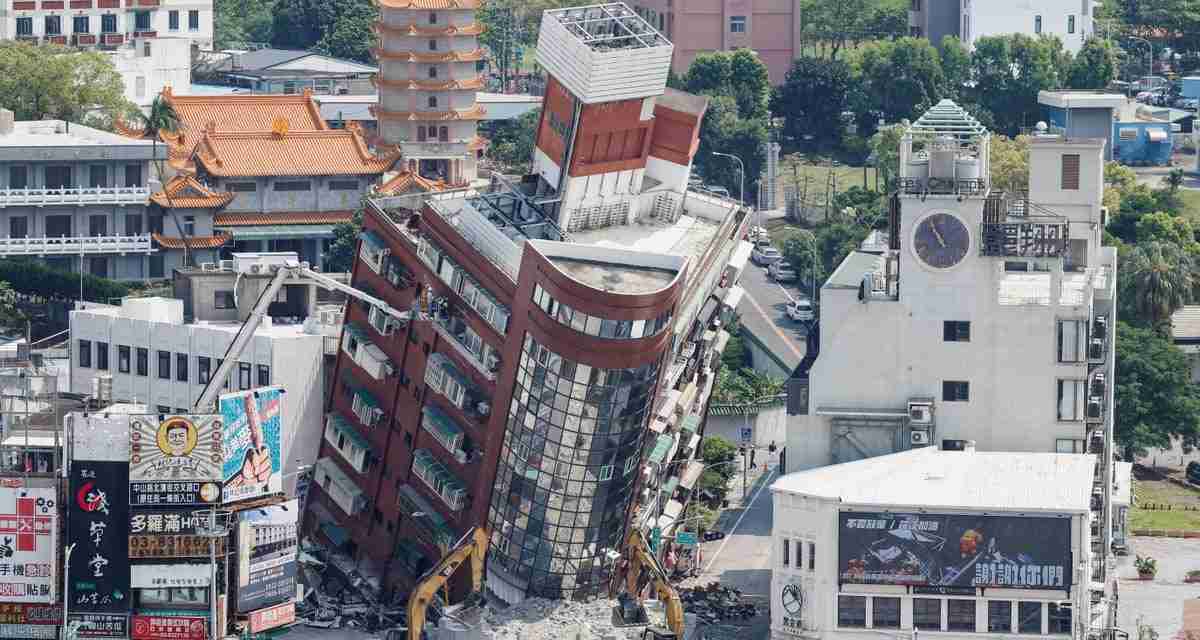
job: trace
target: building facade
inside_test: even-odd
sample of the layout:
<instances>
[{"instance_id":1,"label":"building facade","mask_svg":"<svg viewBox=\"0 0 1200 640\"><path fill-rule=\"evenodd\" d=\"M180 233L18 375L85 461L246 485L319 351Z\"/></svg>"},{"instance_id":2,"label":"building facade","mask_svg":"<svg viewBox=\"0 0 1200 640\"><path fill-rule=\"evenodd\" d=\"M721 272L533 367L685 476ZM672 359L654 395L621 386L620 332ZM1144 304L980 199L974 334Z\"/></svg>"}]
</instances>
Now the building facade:
<instances>
[{"instance_id":1,"label":"building facade","mask_svg":"<svg viewBox=\"0 0 1200 640\"><path fill-rule=\"evenodd\" d=\"M476 158L484 143L476 134L477 123L485 114L476 100L476 92L484 87L477 63L485 56L477 41L483 27L474 18L480 3L476 0L429 1L385 0L379 3L380 12L376 28L380 42L374 52L380 66L375 81L379 91L379 104L372 109L379 122L379 135L386 144L399 146L410 171L453 185L465 184L476 178Z\"/></svg>"},{"instance_id":2,"label":"building facade","mask_svg":"<svg viewBox=\"0 0 1200 640\"><path fill-rule=\"evenodd\" d=\"M1029 193L1001 195L990 188L988 163L989 133L953 103L944 100L911 125L900 145L900 193L890 202L890 246L881 253L852 252L822 286L819 324L810 334L809 352L789 384L788 472L934 445L952 449L972 440L983 451L1085 453L1097 455L1094 546L1098 558L1109 548L1112 493L1114 340L1117 265L1115 248L1101 246L1104 140L1045 135L1031 139ZM1092 566L1094 582L1110 586L1114 577L1105 562Z\"/></svg>"},{"instance_id":3,"label":"building facade","mask_svg":"<svg viewBox=\"0 0 1200 640\"><path fill-rule=\"evenodd\" d=\"M637 0L631 5L647 22L676 43L671 69L678 75L685 74L693 60L702 53L747 48L753 50L767 67L772 85L782 85L794 59L800 57L803 42L801 0Z\"/></svg>"},{"instance_id":4,"label":"building facade","mask_svg":"<svg viewBox=\"0 0 1200 640\"><path fill-rule=\"evenodd\" d=\"M326 437L306 529L347 552L372 587L402 593L471 525L485 526L490 536L487 588L504 601L517 602L527 596L583 597L604 592L626 527L673 523L700 471L695 456L712 382L711 366L729 335L712 324L746 257L738 251L748 216L732 202L685 191L703 105L686 112L666 105L693 104L690 96L664 94L670 43L663 56L643 59L645 82L632 102L643 154L592 174L591 192L566 203L539 174L511 184L497 176L490 187L371 199L352 283L399 308L414 308L415 320L403 327L358 304L348 307ZM546 12L538 56L574 56L574 43L546 32L591 19L590 33L650 29L625 5L600 5L579 16L572 10ZM607 198L624 212L563 231L584 197ZM619 129L625 120L598 121L573 131L557 131L559 150ZM551 149L549 117L543 114L537 146ZM574 188L569 171L560 174Z\"/></svg>"},{"instance_id":5,"label":"building facade","mask_svg":"<svg viewBox=\"0 0 1200 640\"><path fill-rule=\"evenodd\" d=\"M3 38L74 46L110 48L125 44L135 39L153 39L159 37L184 37L201 49L211 49L213 40L213 0L125 0L6 0L7 10L0 22L4 28Z\"/></svg>"},{"instance_id":6,"label":"building facade","mask_svg":"<svg viewBox=\"0 0 1200 640\"><path fill-rule=\"evenodd\" d=\"M970 48L978 38L1019 33L1035 37L1040 35L1055 36L1061 40L1065 50L1077 54L1086 39L1094 33L1094 4L1088 0L1051 0L1021 5L994 0L911 0L909 15L910 36L927 38L938 47L946 35L956 37Z\"/></svg>"},{"instance_id":7,"label":"building facade","mask_svg":"<svg viewBox=\"0 0 1200 640\"><path fill-rule=\"evenodd\" d=\"M953 637L999 638L1028 637L1079 637L1080 629L1099 630L1109 626L1109 611L1102 600L1096 600L1086 567L1105 562L1102 554L1096 555L1090 542L1095 533L1090 505L1096 460L1092 455L1040 453L990 453L926 448L786 475L772 485L774 520L772 539L771 638L863 639L931 633Z\"/></svg>"}]
</instances>

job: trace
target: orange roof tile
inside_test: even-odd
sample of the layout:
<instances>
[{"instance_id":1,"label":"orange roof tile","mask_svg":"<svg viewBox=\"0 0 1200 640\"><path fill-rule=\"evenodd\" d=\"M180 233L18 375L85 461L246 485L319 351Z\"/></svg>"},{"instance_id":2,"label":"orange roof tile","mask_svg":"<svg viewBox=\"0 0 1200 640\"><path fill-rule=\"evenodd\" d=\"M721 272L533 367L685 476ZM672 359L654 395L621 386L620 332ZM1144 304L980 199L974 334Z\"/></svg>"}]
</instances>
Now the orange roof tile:
<instances>
[{"instance_id":1,"label":"orange roof tile","mask_svg":"<svg viewBox=\"0 0 1200 640\"><path fill-rule=\"evenodd\" d=\"M403 61L413 61L425 63L448 62L472 62L484 59L485 55L482 47L469 51L452 51L436 53L407 51L392 51L383 49L379 47L375 47L370 50L377 59L383 59Z\"/></svg>"},{"instance_id":2,"label":"orange roof tile","mask_svg":"<svg viewBox=\"0 0 1200 640\"><path fill-rule=\"evenodd\" d=\"M192 236L187 239L186 245L182 238L167 237L157 233L153 233L152 237L161 247L169 249L181 249L188 248L192 249L207 248L217 248L226 244L231 238L225 235L205 236Z\"/></svg>"},{"instance_id":3,"label":"orange roof tile","mask_svg":"<svg viewBox=\"0 0 1200 640\"><path fill-rule=\"evenodd\" d=\"M267 213L223 213L215 215L213 223L216 227L255 226L274 225L293 225L334 224L351 221L353 217L353 211L328 211L324 212L289 212Z\"/></svg>"},{"instance_id":4,"label":"orange roof tile","mask_svg":"<svg viewBox=\"0 0 1200 640\"><path fill-rule=\"evenodd\" d=\"M444 91L457 89L470 90L481 90L484 86L483 76L475 76L469 79L457 80L388 80L378 75L373 75L371 79L376 86L404 90Z\"/></svg>"},{"instance_id":5,"label":"orange roof tile","mask_svg":"<svg viewBox=\"0 0 1200 640\"><path fill-rule=\"evenodd\" d=\"M113 127L115 132L123 136L135 139L142 139L146 138L144 126L132 123L126 123L122 117L116 117L113 121Z\"/></svg>"},{"instance_id":6,"label":"orange roof tile","mask_svg":"<svg viewBox=\"0 0 1200 640\"><path fill-rule=\"evenodd\" d=\"M481 5L480 0L375 0L380 8L399 9L435 10L452 9L478 9Z\"/></svg>"},{"instance_id":7,"label":"orange roof tile","mask_svg":"<svg viewBox=\"0 0 1200 640\"><path fill-rule=\"evenodd\" d=\"M366 175L384 173L399 157L399 152L394 150L384 155L377 155L368 149L361 135L352 130L328 130L324 131L304 131L237 133L207 133L198 144L195 157L210 174L223 177L262 176Z\"/></svg>"},{"instance_id":8,"label":"orange roof tile","mask_svg":"<svg viewBox=\"0 0 1200 640\"><path fill-rule=\"evenodd\" d=\"M399 173L376 189L377 193L381 195L399 195L411 192L419 192L442 191L448 187L444 181L428 179L415 172L406 170Z\"/></svg>"},{"instance_id":9,"label":"orange roof tile","mask_svg":"<svg viewBox=\"0 0 1200 640\"><path fill-rule=\"evenodd\" d=\"M204 185L190 175L180 174L169 181L164 190L151 195L151 201L163 207L172 208L216 208L225 206L234 199L234 194L216 191Z\"/></svg>"},{"instance_id":10,"label":"orange roof tile","mask_svg":"<svg viewBox=\"0 0 1200 640\"><path fill-rule=\"evenodd\" d=\"M377 105L370 107L371 113L381 120L439 121L460 120L479 120L484 118L486 111L482 106L476 104L473 108L462 110L436 111L388 111Z\"/></svg>"},{"instance_id":11,"label":"orange roof tile","mask_svg":"<svg viewBox=\"0 0 1200 640\"><path fill-rule=\"evenodd\" d=\"M375 29L377 33L399 36L474 36L484 33L484 27L476 21L466 25L433 26L416 24L408 24L400 26L391 26L380 21L375 23Z\"/></svg>"},{"instance_id":12,"label":"orange roof tile","mask_svg":"<svg viewBox=\"0 0 1200 640\"><path fill-rule=\"evenodd\" d=\"M490 141L482 136L476 135L468 144L468 150L477 150L486 148L490 145Z\"/></svg>"}]
</instances>

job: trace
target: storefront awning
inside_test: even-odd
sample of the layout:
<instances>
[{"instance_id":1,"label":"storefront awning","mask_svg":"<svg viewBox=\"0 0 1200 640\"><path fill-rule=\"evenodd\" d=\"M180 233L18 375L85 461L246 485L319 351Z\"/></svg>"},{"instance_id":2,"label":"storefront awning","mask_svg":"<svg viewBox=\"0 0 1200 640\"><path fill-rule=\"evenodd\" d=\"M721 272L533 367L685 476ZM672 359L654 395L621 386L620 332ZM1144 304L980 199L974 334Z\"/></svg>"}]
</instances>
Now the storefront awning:
<instances>
[{"instance_id":1,"label":"storefront awning","mask_svg":"<svg viewBox=\"0 0 1200 640\"><path fill-rule=\"evenodd\" d=\"M673 446L675 439L673 435L669 434L665 434L658 437L648 457L648 461L660 464L664 461L667 454Z\"/></svg>"},{"instance_id":2,"label":"storefront awning","mask_svg":"<svg viewBox=\"0 0 1200 640\"><path fill-rule=\"evenodd\" d=\"M355 428L346 420L337 414L330 414L329 421L334 430L342 434L356 446L365 450L370 450L371 446L369 441Z\"/></svg>"},{"instance_id":3,"label":"storefront awning","mask_svg":"<svg viewBox=\"0 0 1200 640\"><path fill-rule=\"evenodd\" d=\"M697 415L689 413L683 420L681 426L681 432L689 432L693 434L697 433L700 425L700 417Z\"/></svg>"},{"instance_id":4,"label":"storefront awning","mask_svg":"<svg viewBox=\"0 0 1200 640\"><path fill-rule=\"evenodd\" d=\"M704 468L702 463L693 459L687 463L683 472L680 476L679 486L689 490L693 489L695 485L702 473Z\"/></svg>"},{"instance_id":5,"label":"storefront awning","mask_svg":"<svg viewBox=\"0 0 1200 640\"><path fill-rule=\"evenodd\" d=\"M231 236L236 240L286 239L301 238L332 238L334 225L324 224L316 225L274 225L238 226L220 228L220 230Z\"/></svg>"},{"instance_id":6,"label":"storefront awning","mask_svg":"<svg viewBox=\"0 0 1200 640\"><path fill-rule=\"evenodd\" d=\"M673 495L679 484L679 477L673 476L663 483L661 490L662 494L669 496Z\"/></svg>"}]
</instances>

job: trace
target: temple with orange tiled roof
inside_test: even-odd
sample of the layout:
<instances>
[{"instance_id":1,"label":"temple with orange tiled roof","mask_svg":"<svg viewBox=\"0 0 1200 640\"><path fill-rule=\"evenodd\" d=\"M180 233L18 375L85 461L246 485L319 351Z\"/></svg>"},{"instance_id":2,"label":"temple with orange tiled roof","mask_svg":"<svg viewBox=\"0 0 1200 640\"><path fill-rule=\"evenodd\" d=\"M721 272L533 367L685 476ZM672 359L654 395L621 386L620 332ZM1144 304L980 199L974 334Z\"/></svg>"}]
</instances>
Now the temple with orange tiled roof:
<instances>
[{"instance_id":1,"label":"temple with orange tiled roof","mask_svg":"<svg viewBox=\"0 0 1200 640\"><path fill-rule=\"evenodd\" d=\"M486 115L476 100L476 93L484 84L475 64L485 56L477 38L484 31L474 15L480 4L478 0L376 0L380 16L375 26L378 44L373 51L379 64L375 84L379 91L379 103L372 109L378 123L380 137L388 144L399 146L406 161L404 171L394 178L409 188L437 184L457 186L467 184L477 176L477 160L485 144L477 135L477 123Z\"/></svg>"}]
</instances>

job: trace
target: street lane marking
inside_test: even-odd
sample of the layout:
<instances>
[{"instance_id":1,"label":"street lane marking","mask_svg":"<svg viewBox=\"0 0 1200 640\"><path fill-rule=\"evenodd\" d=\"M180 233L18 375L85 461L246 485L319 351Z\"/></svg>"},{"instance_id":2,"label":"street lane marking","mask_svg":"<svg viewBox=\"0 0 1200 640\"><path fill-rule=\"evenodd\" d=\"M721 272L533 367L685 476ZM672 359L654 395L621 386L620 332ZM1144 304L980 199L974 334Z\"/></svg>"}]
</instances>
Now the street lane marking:
<instances>
[{"instance_id":1,"label":"street lane marking","mask_svg":"<svg viewBox=\"0 0 1200 640\"><path fill-rule=\"evenodd\" d=\"M779 328L774 320L769 316L766 313L749 292L746 292L745 298L763 318L765 318L770 329L777 334L798 359L803 359L803 355L783 332Z\"/></svg>"},{"instance_id":2,"label":"street lane marking","mask_svg":"<svg viewBox=\"0 0 1200 640\"><path fill-rule=\"evenodd\" d=\"M731 529L722 540L722 543L710 559L708 564L703 571L701 575L707 575L715 562L722 552L730 539L735 533L738 527L748 512L752 509L754 504L759 496L766 487L771 484L771 476L775 474L778 469L778 464L768 474L767 482L764 482L755 492L751 498L750 502L744 508Z\"/></svg>"}]
</instances>

